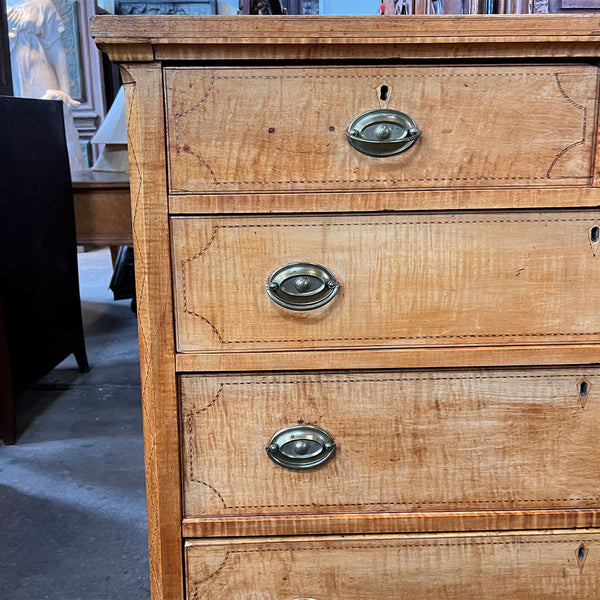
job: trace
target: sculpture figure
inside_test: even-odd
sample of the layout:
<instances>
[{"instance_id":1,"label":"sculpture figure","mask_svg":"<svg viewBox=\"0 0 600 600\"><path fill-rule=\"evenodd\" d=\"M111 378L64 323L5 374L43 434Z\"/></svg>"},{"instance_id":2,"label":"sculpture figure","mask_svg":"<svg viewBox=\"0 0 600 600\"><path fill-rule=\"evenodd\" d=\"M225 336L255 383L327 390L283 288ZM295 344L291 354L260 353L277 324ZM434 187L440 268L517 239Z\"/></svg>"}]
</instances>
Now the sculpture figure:
<instances>
[{"instance_id":1,"label":"sculpture figure","mask_svg":"<svg viewBox=\"0 0 600 600\"><path fill-rule=\"evenodd\" d=\"M24 97L62 100L71 171L85 169L85 163L79 143L78 135L73 122L72 108L80 103L70 97L70 85L66 53L60 39L65 28L59 13L51 0L7 0L7 9L9 37L14 95Z\"/></svg>"},{"instance_id":2,"label":"sculpture figure","mask_svg":"<svg viewBox=\"0 0 600 600\"><path fill-rule=\"evenodd\" d=\"M60 39L64 29L64 25L57 10L51 0L8 0L7 9L12 72L15 95L40 99L50 88L68 93L70 89L66 55Z\"/></svg>"}]
</instances>

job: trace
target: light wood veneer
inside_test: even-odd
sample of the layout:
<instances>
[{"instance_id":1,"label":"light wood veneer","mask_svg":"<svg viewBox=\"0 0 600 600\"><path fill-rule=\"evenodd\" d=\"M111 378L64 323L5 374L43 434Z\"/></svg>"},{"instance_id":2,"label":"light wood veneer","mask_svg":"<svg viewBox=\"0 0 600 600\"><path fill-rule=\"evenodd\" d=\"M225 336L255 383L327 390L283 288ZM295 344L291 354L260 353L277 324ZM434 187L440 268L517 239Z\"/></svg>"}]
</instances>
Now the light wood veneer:
<instances>
[{"instance_id":1,"label":"light wood veneer","mask_svg":"<svg viewBox=\"0 0 600 600\"><path fill-rule=\"evenodd\" d=\"M280 514L325 514L386 511L398 513L398 528L402 528L402 515L422 511L520 510L597 507L600 500L595 466L600 460L600 449L595 441L600 423L600 407L595 399L600 390L596 369L546 369L389 372L339 372L306 374L181 376L180 382L185 516ZM274 432L295 424L312 424L327 430L338 445L332 462L308 471L291 471L266 460L265 447Z\"/></svg>"},{"instance_id":2,"label":"light wood veneer","mask_svg":"<svg viewBox=\"0 0 600 600\"><path fill-rule=\"evenodd\" d=\"M154 600L387 600L403 597L448 600L596 600L600 583L600 480L597 467L599 329L597 284L600 219L597 56L600 52L600 18L593 15L480 17L97 17L91 29L98 45L121 64L126 95L139 326L147 484L151 586ZM388 107L412 115L423 134L407 152L386 158L366 157L350 147L344 133L351 119L364 111ZM311 261L329 268L341 285L336 298L315 312L293 312L273 304L264 287L274 270L295 261ZM264 450L275 431L296 423L324 427L338 444L330 461L310 471L287 470L271 461Z\"/></svg>"},{"instance_id":3,"label":"light wood veneer","mask_svg":"<svg viewBox=\"0 0 600 600\"><path fill-rule=\"evenodd\" d=\"M598 210L582 211L384 214L362 216L230 218L172 218L171 223L177 342L179 352L314 348L498 345L510 344L599 342L598 318L600 298L589 289L598 269L598 241L592 242L592 232L600 221ZM277 306L264 290L271 274L284 265L296 262L308 262L326 266L340 283L340 292L328 305L316 310L300 313Z\"/></svg>"},{"instance_id":4,"label":"light wood veneer","mask_svg":"<svg viewBox=\"0 0 600 600\"><path fill-rule=\"evenodd\" d=\"M600 583L598 559L600 540L598 534L583 530L576 532L516 535L466 535L402 536L344 537L261 540L190 542L185 547L189 574L188 599L229 600L296 598L331 598L335 600L395 599L399 598L459 600L466 598L484 598L488 600L503 600L507 598L561 600L568 598L595 600Z\"/></svg>"},{"instance_id":5,"label":"light wood veneer","mask_svg":"<svg viewBox=\"0 0 600 600\"><path fill-rule=\"evenodd\" d=\"M594 144L597 71L594 66L573 64L542 66L395 67L359 68L165 68L166 106L171 193L316 190L366 190L416 188L584 185L590 182ZM410 150L384 159L362 155L349 145L344 132L353 118L369 109L386 108L399 107L413 119L423 133Z\"/></svg>"}]
</instances>

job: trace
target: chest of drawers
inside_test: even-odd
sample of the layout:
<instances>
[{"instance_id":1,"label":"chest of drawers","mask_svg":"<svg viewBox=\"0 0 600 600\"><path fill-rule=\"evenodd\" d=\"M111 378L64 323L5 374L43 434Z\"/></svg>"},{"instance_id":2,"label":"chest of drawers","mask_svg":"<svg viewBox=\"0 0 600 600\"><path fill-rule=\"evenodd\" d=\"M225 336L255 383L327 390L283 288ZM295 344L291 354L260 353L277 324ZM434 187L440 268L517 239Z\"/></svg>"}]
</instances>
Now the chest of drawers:
<instances>
[{"instance_id":1,"label":"chest of drawers","mask_svg":"<svg viewBox=\"0 0 600 600\"><path fill-rule=\"evenodd\" d=\"M91 26L96 42L121 66L126 90L145 440L152 598L170 600L390 600L394 599L593 600L600 590L600 400L600 363L598 92L599 17L563 15L526 17L335 18L99 17Z\"/></svg>"}]
</instances>

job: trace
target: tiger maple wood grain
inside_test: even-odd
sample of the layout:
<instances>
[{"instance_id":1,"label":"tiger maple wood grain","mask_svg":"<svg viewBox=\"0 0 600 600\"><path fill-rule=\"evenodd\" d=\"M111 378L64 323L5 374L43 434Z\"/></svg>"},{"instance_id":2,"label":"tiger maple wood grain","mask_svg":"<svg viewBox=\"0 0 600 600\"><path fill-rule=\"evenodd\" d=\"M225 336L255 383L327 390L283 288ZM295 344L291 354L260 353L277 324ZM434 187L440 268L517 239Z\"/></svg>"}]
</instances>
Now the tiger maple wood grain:
<instances>
[{"instance_id":1,"label":"tiger maple wood grain","mask_svg":"<svg viewBox=\"0 0 600 600\"><path fill-rule=\"evenodd\" d=\"M400 513L453 510L591 508L600 505L600 487L595 466L600 460L600 450L595 442L600 421L600 404L595 397L600 384L596 369L407 372L358 372L236 376L184 376L180 377L184 516L326 513L388 511ZM332 436L337 446L334 456L321 467L295 472L272 463L265 451L273 433L296 424L309 424L322 428Z\"/></svg>"},{"instance_id":2,"label":"tiger maple wood grain","mask_svg":"<svg viewBox=\"0 0 600 600\"><path fill-rule=\"evenodd\" d=\"M597 67L589 65L519 66L482 67L342 68L166 68L165 75L171 192L179 193L202 191L357 190L488 186L579 185L590 184L594 134ZM423 133L410 149L390 157L370 157L349 146L345 132L353 118L373 109L393 109L409 114ZM386 100L381 99L380 86L387 86Z\"/></svg>"},{"instance_id":3,"label":"tiger maple wood grain","mask_svg":"<svg viewBox=\"0 0 600 600\"><path fill-rule=\"evenodd\" d=\"M600 583L600 538L598 533L584 530L564 533L494 535L480 534L457 536L451 534L392 536L360 536L262 540L239 540L211 542L191 541L186 544L188 598L195 600L273 600L303 598L334 600L394 600L398 598L460 600L468 599L503 600L509 599L530 600L596 600Z\"/></svg>"},{"instance_id":4,"label":"tiger maple wood grain","mask_svg":"<svg viewBox=\"0 0 600 600\"><path fill-rule=\"evenodd\" d=\"M600 524L600 508L512 510L440 511L429 512L424 510L413 513L371 512L360 513L271 515L261 514L234 517L230 516L184 517L182 527L183 536L187 538L293 535L362 534L391 533L421 533L445 531L465 532L564 529L597 528Z\"/></svg>"},{"instance_id":5,"label":"tiger maple wood grain","mask_svg":"<svg viewBox=\"0 0 600 600\"><path fill-rule=\"evenodd\" d=\"M593 382L586 401L577 395L578 377L595 378L600 346L597 330L597 245L589 236L598 221L596 62L600 49L600 18L594 15L525 17L437 16L428 18L97 17L91 29L99 46L125 65L145 441L152 600L296 600L380 600L400 597L509 600L593 600L598 590L598 517L594 428L598 419ZM424 133L414 151L386 162L360 156L346 144L342 131L359 111L377 107L382 76L389 76L390 106L413 114ZM299 474L283 473L262 454L273 427L296 420L325 422L342 442L334 461L307 475L313 485L303 488ZM268 300L263 286L272 272L293 259L322 262L339 278L343 289L331 305L316 313L292 316ZM567 529L585 527L595 530L502 535L499 529ZM510 384L500 389L494 376L499 365L509 366ZM525 374L546 373L546 394ZM185 539L196 535L226 537L212 542ZM186 374L178 398L176 371ZM424 531L462 531L426 537ZM366 535L402 531L413 535Z\"/></svg>"},{"instance_id":6,"label":"tiger maple wood grain","mask_svg":"<svg viewBox=\"0 0 600 600\"><path fill-rule=\"evenodd\" d=\"M131 208L135 257L136 295L139 341L147 505L150 564L150 582L153 599L183 600L183 572L180 556L181 540L178 525L181 520L181 512L178 438L176 434L178 414L173 352L172 303L167 214L166 173L161 167L164 163L164 132L153 124L162 120L162 104L148 103L148 99L161 94L161 70L158 64L133 64L121 70L123 76L127 116L128 148L131 161Z\"/></svg>"},{"instance_id":7,"label":"tiger maple wood grain","mask_svg":"<svg viewBox=\"0 0 600 600\"><path fill-rule=\"evenodd\" d=\"M260 16L229 17L225 16L156 16L142 15L124 19L110 15L98 16L92 20L91 33L97 44L113 61L192 60L271 60L279 58L298 59L365 59L379 60L385 58L436 59L493 58L526 58L594 56L600 43L600 20L595 14L579 15L469 15L401 16L323 17L290 16L265 18Z\"/></svg>"},{"instance_id":8,"label":"tiger maple wood grain","mask_svg":"<svg viewBox=\"0 0 600 600\"><path fill-rule=\"evenodd\" d=\"M390 211L489 209L528 209L594 207L600 205L600 189L589 187L531 187L525 188L438 189L391 191L333 192L296 192L221 194L206 193L169 195L169 209L171 214L226 213L246 214L259 213L296 213L301 212L316 213L369 211L373 212Z\"/></svg>"},{"instance_id":9,"label":"tiger maple wood grain","mask_svg":"<svg viewBox=\"0 0 600 600\"><path fill-rule=\"evenodd\" d=\"M429 213L318 217L210 218L180 217L171 220L178 351L322 348L487 345L599 342L598 315L600 311L600 298L589 285L595 280L599 258L589 237L600 216L596 210L570 212ZM272 273L284 265L300 261L322 265L330 270L340 283L340 291L328 305L313 311L297 312L275 305L264 289Z\"/></svg>"},{"instance_id":10,"label":"tiger maple wood grain","mask_svg":"<svg viewBox=\"0 0 600 600\"><path fill-rule=\"evenodd\" d=\"M283 352L246 352L212 351L176 354L176 368L178 372L199 372L285 370L290 365L301 371L320 369L375 369L382 368L393 369L484 367L512 367L566 365L591 365L600 363L600 344L550 344L546 345L528 345L443 347L387 348L338 349L334 348L287 350Z\"/></svg>"}]
</instances>

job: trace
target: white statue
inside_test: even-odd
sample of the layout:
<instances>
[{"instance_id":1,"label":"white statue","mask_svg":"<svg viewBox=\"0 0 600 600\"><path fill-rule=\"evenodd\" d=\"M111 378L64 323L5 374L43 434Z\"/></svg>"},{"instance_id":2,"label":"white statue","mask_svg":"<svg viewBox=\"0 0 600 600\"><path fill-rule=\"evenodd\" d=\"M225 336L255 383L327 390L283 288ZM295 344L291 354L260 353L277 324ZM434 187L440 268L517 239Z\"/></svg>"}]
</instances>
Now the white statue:
<instances>
[{"instance_id":1,"label":"white statue","mask_svg":"<svg viewBox=\"0 0 600 600\"><path fill-rule=\"evenodd\" d=\"M60 38L65 28L59 13L51 0L8 0L7 5L8 24L14 95L24 97L62 100L71 171L85 169L85 163L79 143L78 135L73 121L72 108L80 103L70 97L70 85L66 54Z\"/></svg>"},{"instance_id":2,"label":"white statue","mask_svg":"<svg viewBox=\"0 0 600 600\"><path fill-rule=\"evenodd\" d=\"M83 153L79 144L79 135L74 123L73 113L72 108L81 104L74 100L66 93L61 90L52 89L48 89L41 98L45 100L58 100L62 101L64 124L71 173L82 170L87 169Z\"/></svg>"}]
</instances>

